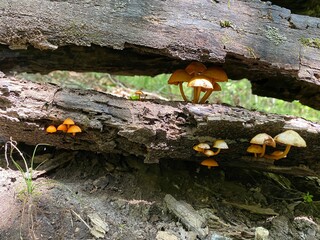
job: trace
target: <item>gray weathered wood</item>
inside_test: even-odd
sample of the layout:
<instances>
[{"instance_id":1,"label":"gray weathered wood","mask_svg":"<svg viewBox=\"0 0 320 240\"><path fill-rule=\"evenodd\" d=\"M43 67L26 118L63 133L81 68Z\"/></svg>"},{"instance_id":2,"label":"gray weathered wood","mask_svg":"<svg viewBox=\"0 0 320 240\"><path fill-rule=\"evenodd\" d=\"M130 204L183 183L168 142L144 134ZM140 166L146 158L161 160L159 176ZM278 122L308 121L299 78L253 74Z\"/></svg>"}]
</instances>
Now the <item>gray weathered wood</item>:
<instances>
[{"instance_id":1,"label":"gray weathered wood","mask_svg":"<svg viewBox=\"0 0 320 240\"><path fill-rule=\"evenodd\" d=\"M168 194L167 194L164 199L166 205L169 211L173 213L188 229L193 231L196 232L200 239L205 239L209 232L209 230L205 220L201 215L197 213L195 209L189 204L183 201L177 201L172 195Z\"/></svg>"},{"instance_id":2,"label":"gray weathered wood","mask_svg":"<svg viewBox=\"0 0 320 240\"><path fill-rule=\"evenodd\" d=\"M305 120L301 118L251 111L242 108L213 104L196 105L182 102L168 102L160 100L133 101L109 95L101 92L70 89L62 89L57 86L49 84L39 84L1 76L0 81L0 135L3 142L11 137L17 141L32 145L40 143L47 143L58 148L130 155L135 155L142 158L147 162L152 163L164 159L170 159L200 162L205 158L195 153L192 147L199 142L207 142L211 144L215 139L225 139L229 146L229 150L223 150L215 158L222 167L240 167L299 175L314 175L320 172L319 158L320 154L319 137L320 125ZM278 161L276 168L271 161L255 161L246 152L250 140L256 133L265 132L273 136L287 129L294 129L307 141L307 148L298 149L293 147L286 159ZM59 125L67 117L72 118L82 128L83 132L73 137L69 134L58 133L54 134L47 134L44 129L51 124Z\"/></svg>"},{"instance_id":3,"label":"gray weathered wood","mask_svg":"<svg viewBox=\"0 0 320 240\"><path fill-rule=\"evenodd\" d=\"M147 0L103 1L99 0L89 1L52 1L28 0L14 1L0 0L0 66L2 71L25 71L45 73L57 69L64 69L80 71L100 71L121 74L135 74L152 75L171 72L178 68L183 68L191 61L196 60L209 64L219 64L225 68L230 78L235 79L247 78L252 82L254 93L266 96L271 96L287 100L299 100L305 104L320 110L320 49L314 46L307 46L301 43L301 38L320 39L320 19L292 14L289 10L256 0L184 1L151 1Z\"/></svg>"}]
</instances>

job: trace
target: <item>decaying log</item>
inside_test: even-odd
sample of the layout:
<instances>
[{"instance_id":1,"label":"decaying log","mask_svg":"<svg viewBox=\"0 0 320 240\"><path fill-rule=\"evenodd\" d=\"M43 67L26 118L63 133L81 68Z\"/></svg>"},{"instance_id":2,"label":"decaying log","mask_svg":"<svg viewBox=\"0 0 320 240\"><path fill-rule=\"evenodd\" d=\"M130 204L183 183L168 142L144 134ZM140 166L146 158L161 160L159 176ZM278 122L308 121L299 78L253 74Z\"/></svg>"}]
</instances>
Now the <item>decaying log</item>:
<instances>
[{"instance_id":1,"label":"decaying log","mask_svg":"<svg viewBox=\"0 0 320 240\"><path fill-rule=\"evenodd\" d=\"M211 144L215 139L225 139L229 146L229 150L223 150L215 158L222 167L244 167L275 172L281 172L299 175L314 175L320 173L319 156L320 152L319 139L320 125L303 119L290 116L263 113L225 105L209 104L202 105L179 102L169 102L158 100L133 101L113 96L105 93L88 90L63 89L51 84L39 84L26 81L19 81L12 77L1 76L0 81L0 135L3 142L11 137L17 141L32 145L40 143L47 143L58 148L130 155L135 155L142 158L148 163L155 163L162 159L170 159L200 162L205 158L201 155L197 155L192 147L199 142L207 142ZM251 138L257 133L266 132L273 137L286 129L294 129L307 141L307 148L292 148L286 159L280 160L275 163L262 160L255 160L245 152ZM74 137L69 134L61 133L47 134L45 129L49 124L60 125L66 117L73 118L83 131Z\"/></svg>"},{"instance_id":2,"label":"decaying log","mask_svg":"<svg viewBox=\"0 0 320 240\"><path fill-rule=\"evenodd\" d=\"M164 201L169 211L173 213L187 228L188 229L193 231L197 233L197 236L201 239L205 239L209 232L209 228L206 224L206 220L198 213L196 211L191 205L183 201L177 201L174 197L169 194L167 194L164 199Z\"/></svg>"},{"instance_id":3,"label":"decaying log","mask_svg":"<svg viewBox=\"0 0 320 240\"><path fill-rule=\"evenodd\" d=\"M21 71L46 73L58 69L81 71L97 71L131 75L132 74L151 75L172 72L176 69L185 67L190 61L197 60L209 65L214 64L223 65L231 79L247 78L252 82L253 92L259 95L275 97L290 101L297 100L306 105L320 110L320 49L316 43L320 38L320 19L292 14L290 10L257 0L182 1L151 1L147 0L135 1L88 1L84 3L72 0L64 1L34 0L8 1L0 0L0 64L2 72Z\"/></svg>"}]
</instances>

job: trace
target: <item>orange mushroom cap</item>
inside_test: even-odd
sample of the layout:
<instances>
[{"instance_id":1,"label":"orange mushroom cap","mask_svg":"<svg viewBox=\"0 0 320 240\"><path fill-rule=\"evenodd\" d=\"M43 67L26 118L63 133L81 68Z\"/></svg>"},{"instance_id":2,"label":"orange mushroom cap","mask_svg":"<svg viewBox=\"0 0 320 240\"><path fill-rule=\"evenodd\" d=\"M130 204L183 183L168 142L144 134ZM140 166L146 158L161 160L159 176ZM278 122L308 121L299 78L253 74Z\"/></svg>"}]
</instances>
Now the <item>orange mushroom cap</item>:
<instances>
[{"instance_id":1,"label":"orange mushroom cap","mask_svg":"<svg viewBox=\"0 0 320 240\"><path fill-rule=\"evenodd\" d=\"M66 124L60 124L57 128L58 132L59 131L67 132L68 129Z\"/></svg>"},{"instance_id":2,"label":"orange mushroom cap","mask_svg":"<svg viewBox=\"0 0 320 240\"><path fill-rule=\"evenodd\" d=\"M205 65L199 62L193 62L189 64L185 69L185 70L188 74L193 76L198 75L202 73L207 69Z\"/></svg>"},{"instance_id":3,"label":"orange mushroom cap","mask_svg":"<svg viewBox=\"0 0 320 240\"><path fill-rule=\"evenodd\" d=\"M71 125L74 125L75 124L73 120L70 118L68 118L64 120L63 124L67 125L67 127Z\"/></svg>"},{"instance_id":4,"label":"orange mushroom cap","mask_svg":"<svg viewBox=\"0 0 320 240\"><path fill-rule=\"evenodd\" d=\"M57 130L55 126L53 125L51 125L47 127L46 130L47 133L55 133Z\"/></svg>"},{"instance_id":5,"label":"orange mushroom cap","mask_svg":"<svg viewBox=\"0 0 320 240\"><path fill-rule=\"evenodd\" d=\"M73 126L69 127L67 133L72 133L72 134L74 137L76 133L82 132L81 128L80 127L76 125L71 125Z\"/></svg>"},{"instance_id":6,"label":"orange mushroom cap","mask_svg":"<svg viewBox=\"0 0 320 240\"><path fill-rule=\"evenodd\" d=\"M227 82L228 80L227 74L225 72L221 67L215 66L214 67L210 67L205 71L201 74L213 80L211 81L218 82Z\"/></svg>"},{"instance_id":7,"label":"orange mushroom cap","mask_svg":"<svg viewBox=\"0 0 320 240\"><path fill-rule=\"evenodd\" d=\"M176 85L183 82L188 82L192 77L192 76L188 74L185 70L181 69L179 69L174 72L173 72L168 81L168 84L172 84Z\"/></svg>"},{"instance_id":8,"label":"orange mushroom cap","mask_svg":"<svg viewBox=\"0 0 320 240\"><path fill-rule=\"evenodd\" d=\"M206 159L201 162L201 165L207 166L210 170L211 167L216 167L220 165L213 159L209 158L210 159Z\"/></svg>"}]
</instances>

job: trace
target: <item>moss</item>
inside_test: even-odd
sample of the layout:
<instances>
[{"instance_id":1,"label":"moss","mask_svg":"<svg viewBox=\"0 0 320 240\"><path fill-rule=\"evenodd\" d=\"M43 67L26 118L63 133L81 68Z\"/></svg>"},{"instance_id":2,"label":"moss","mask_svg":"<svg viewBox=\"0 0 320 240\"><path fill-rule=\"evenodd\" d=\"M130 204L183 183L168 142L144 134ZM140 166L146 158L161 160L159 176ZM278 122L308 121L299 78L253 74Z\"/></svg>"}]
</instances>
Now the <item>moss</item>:
<instances>
[{"instance_id":1,"label":"moss","mask_svg":"<svg viewBox=\"0 0 320 240\"><path fill-rule=\"evenodd\" d=\"M307 46L316 48L320 49L320 38L301 38L300 41L304 46Z\"/></svg>"},{"instance_id":2,"label":"moss","mask_svg":"<svg viewBox=\"0 0 320 240\"><path fill-rule=\"evenodd\" d=\"M281 44L287 40L287 39L283 34L282 36L279 32L279 29L275 27L273 27L267 26L267 30L265 32L266 37L276 45L277 45Z\"/></svg>"},{"instance_id":3,"label":"moss","mask_svg":"<svg viewBox=\"0 0 320 240\"><path fill-rule=\"evenodd\" d=\"M224 20L220 20L220 25L223 29L224 28L232 27L232 23L230 21Z\"/></svg>"}]
</instances>

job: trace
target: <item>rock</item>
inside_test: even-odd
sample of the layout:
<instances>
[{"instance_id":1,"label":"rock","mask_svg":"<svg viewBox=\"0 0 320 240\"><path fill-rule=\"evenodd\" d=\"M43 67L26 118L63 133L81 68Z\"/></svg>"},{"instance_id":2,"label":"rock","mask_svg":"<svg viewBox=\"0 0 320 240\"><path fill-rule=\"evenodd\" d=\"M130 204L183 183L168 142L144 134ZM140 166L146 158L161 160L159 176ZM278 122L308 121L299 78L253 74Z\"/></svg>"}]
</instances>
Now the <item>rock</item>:
<instances>
[{"instance_id":1,"label":"rock","mask_svg":"<svg viewBox=\"0 0 320 240\"><path fill-rule=\"evenodd\" d=\"M253 239L258 240L267 240L269 237L269 231L266 229L262 227L257 227L255 230L255 238Z\"/></svg>"},{"instance_id":2,"label":"rock","mask_svg":"<svg viewBox=\"0 0 320 240\"><path fill-rule=\"evenodd\" d=\"M320 234L319 229L319 225L309 218L304 216L300 216L302 217L295 217L293 221L293 225L296 230L298 231L298 235L300 236L300 239L317 239L319 238L316 238L317 233L318 235Z\"/></svg>"}]
</instances>

